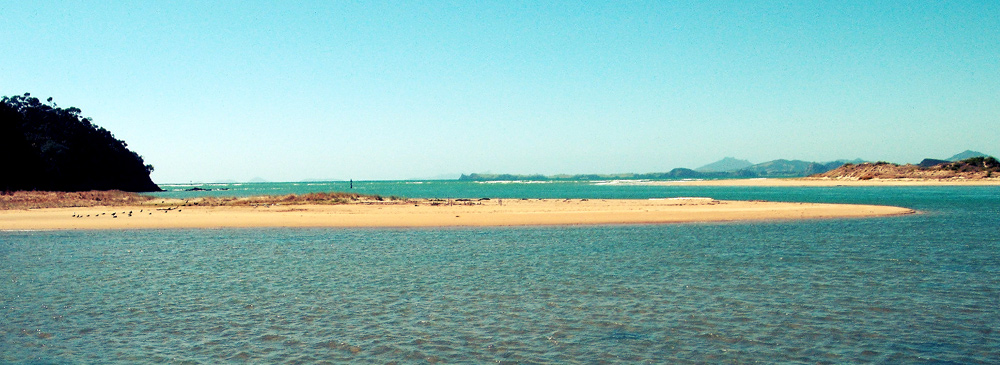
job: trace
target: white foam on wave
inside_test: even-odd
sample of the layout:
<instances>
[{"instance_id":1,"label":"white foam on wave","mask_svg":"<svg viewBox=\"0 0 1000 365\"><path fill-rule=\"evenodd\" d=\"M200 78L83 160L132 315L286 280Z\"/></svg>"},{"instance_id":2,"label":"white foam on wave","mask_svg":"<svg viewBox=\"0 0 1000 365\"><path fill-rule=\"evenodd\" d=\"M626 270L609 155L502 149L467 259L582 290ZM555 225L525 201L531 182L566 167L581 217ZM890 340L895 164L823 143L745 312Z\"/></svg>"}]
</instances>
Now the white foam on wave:
<instances>
[{"instance_id":1,"label":"white foam on wave","mask_svg":"<svg viewBox=\"0 0 1000 365\"><path fill-rule=\"evenodd\" d=\"M645 179L633 180L626 179L624 180L610 180L596 181L591 184L594 185L638 185L648 183L652 180Z\"/></svg>"}]
</instances>

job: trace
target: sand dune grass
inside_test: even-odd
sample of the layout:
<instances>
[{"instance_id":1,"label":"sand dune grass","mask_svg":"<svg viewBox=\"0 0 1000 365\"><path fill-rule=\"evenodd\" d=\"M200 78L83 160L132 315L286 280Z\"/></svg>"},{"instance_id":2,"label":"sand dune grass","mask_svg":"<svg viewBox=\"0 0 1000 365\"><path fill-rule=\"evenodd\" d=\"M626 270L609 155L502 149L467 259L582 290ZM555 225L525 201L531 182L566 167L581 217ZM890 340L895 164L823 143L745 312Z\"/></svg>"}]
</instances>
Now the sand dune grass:
<instances>
[{"instance_id":1,"label":"sand dune grass","mask_svg":"<svg viewBox=\"0 0 1000 365\"><path fill-rule=\"evenodd\" d=\"M112 206L143 205L153 199L151 196L116 190L104 191L63 192L53 191L17 191L0 193L0 209L4 210L73 207Z\"/></svg>"},{"instance_id":2,"label":"sand dune grass","mask_svg":"<svg viewBox=\"0 0 1000 365\"><path fill-rule=\"evenodd\" d=\"M315 192L301 195L293 194L270 196L232 197L204 197L185 200L185 204L201 206L252 206L281 204L286 205L328 205L351 204L381 202L403 202L408 200L397 196L383 197L379 195L369 195L340 192Z\"/></svg>"},{"instance_id":3,"label":"sand dune grass","mask_svg":"<svg viewBox=\"0 0 1000 365\"><path fill-rule=\"evenodd\" d=\"M392 203L408 201L404 198L339 192L319 192L298 195L294 194L270 196L234 197L204 197L185 199L165 199L136 193L112 190L109 191L59 192L45 191L26 191L0 192L0 210L81 207L106 206L182 205L189 206L251 206L274 205L328 205L351 204Z\"/></svg>"}]
</instances>

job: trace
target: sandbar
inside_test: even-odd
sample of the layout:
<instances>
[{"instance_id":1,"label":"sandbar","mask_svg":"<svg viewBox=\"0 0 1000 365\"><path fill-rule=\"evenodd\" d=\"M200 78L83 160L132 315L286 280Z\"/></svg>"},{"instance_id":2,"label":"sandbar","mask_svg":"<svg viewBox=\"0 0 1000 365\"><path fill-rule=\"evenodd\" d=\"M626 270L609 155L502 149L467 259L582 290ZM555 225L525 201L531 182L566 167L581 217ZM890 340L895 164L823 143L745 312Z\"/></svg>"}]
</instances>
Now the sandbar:
<instances>
[{"instance_id":1,"label":"sandbar","mask_svg":"<svg viewBox=\"0 0 1000 365\"><path fill-rule=\"evenodd\" d=\"M330 205L209 206L172 206L168 207L144 205L129 206L25 209L0 210L0 230L57 230L273 227L436 227L650 224L763 220L784 220L890 216L916 213L911 209L891 206L750 201L725 201L693 197L639 200L583 199L501 199L459 202L451 201L441 202L417 201Z\"/></svg>"}]
</instances>

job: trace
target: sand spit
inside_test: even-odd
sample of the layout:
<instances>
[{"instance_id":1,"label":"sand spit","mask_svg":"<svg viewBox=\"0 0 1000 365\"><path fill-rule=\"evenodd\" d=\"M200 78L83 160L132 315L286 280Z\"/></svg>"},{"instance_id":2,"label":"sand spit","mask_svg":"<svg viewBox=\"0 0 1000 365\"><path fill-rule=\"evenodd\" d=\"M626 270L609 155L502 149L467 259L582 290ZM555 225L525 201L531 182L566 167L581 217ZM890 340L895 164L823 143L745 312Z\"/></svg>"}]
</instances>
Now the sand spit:
<instances>
[{"instance_id":1,"label":"sand spit","mask_svg":"<svg viewBox=\"0 0 1000 365\"><path fill-rule=\"evenodd\" d=\"M63 208L17 209L0 211L0 230L127 229L261 227L423 227L636 224L763 220L811 219L887 216L915 213L911 209L887 206L835 204L793 203L754 201L724 201L696 197L684 198L637 200L559 199L423 200L372 202L332 205L302 204L272 204L253 206L221 206L165 205L103 206Z\"/></svg>"}]
</instances>

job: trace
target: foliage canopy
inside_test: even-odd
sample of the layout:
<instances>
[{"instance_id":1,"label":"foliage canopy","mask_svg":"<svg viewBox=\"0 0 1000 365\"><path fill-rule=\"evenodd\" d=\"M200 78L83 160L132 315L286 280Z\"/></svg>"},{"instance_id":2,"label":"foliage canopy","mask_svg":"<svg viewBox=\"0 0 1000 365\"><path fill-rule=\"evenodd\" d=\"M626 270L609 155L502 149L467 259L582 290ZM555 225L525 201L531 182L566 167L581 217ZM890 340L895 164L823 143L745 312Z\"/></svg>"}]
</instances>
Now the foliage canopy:
<instances>
[{"instance_id":1,"label":"foliage canopy","mask_svg":"<svg viewBox=\"0 0 1000 365\"><path fill-rule=\"evenodd\" d=\"M23 95L0 98L0 154L6 159L0 179L0 191L21 190L81 191L92 190L118 190L138 192L159 191L159 187L149 178L154 166L145 164L141 156L128 149L126 143L117 139L107 130L93 124L91 119L82 117L79 107L59 108L49 97L45 103L27 93Z\"/></svg>"}]
</instances>

